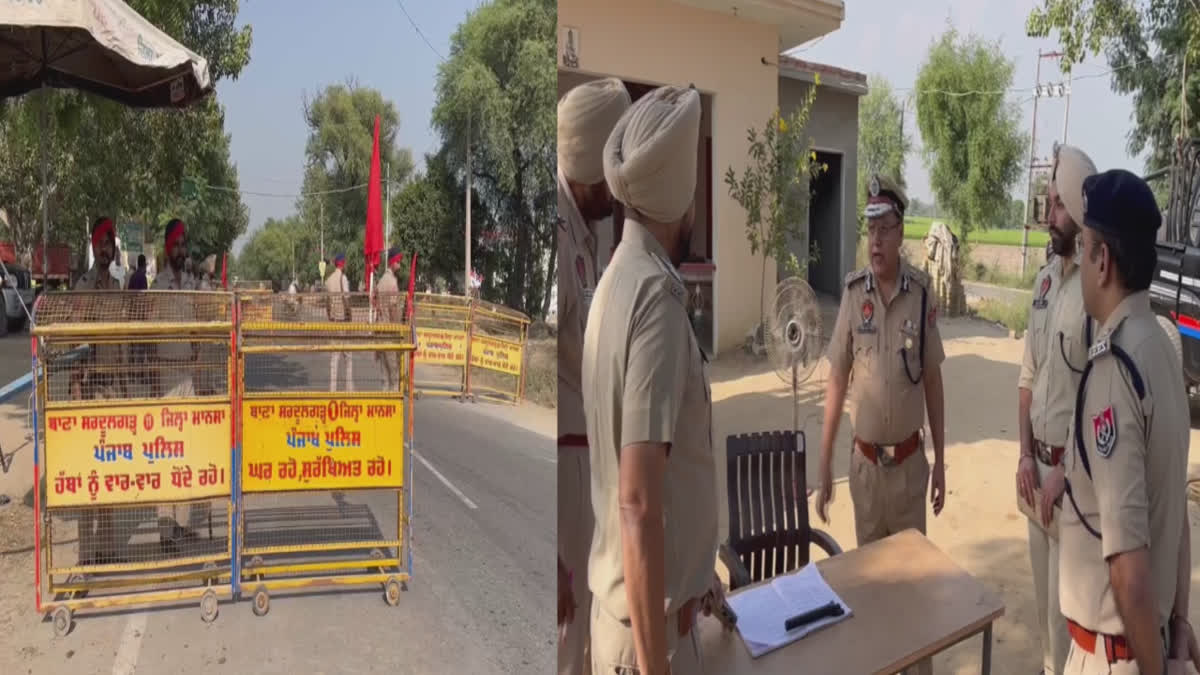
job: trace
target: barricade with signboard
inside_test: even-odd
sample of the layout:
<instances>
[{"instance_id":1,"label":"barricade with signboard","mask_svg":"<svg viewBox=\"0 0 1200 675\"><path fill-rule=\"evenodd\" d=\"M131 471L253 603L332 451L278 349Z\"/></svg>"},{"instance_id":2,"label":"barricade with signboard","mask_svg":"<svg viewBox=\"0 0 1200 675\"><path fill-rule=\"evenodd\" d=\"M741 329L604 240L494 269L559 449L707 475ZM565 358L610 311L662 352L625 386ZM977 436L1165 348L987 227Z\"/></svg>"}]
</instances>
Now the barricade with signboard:
<instances>
[{"instance_id":1,"label":"barricade with signboard","mask_svg":"<svg viewBox=\"0 0 1200 675\"><path fill-rule=\"evenodd\" d=\"M470 356L467 368L466 387L468 395L501 402L518 403L524 396L524 350L529 320L524 314L508 308L481 300L473 300L472 304L471 323L468 340Z\"/></svg>"},{"instance_id":2,"label":"barricade with signboard","mask_svg":"<svg viewBox=\"0 0 1200 675\"><path fill-rule=\"evenodd\" d=\"M398 604L401 585L411 576L411 388L409 380L415 336L411 325L370 319L367 294L284 294L301 308L295 316L281 316L268 305L281 299L254 293L238 294L239 336L238 344L240 445L234 452L240 471L238 533L240 546L233 568L243 590L253 592L255 614L266 614L272 590L363 583L382 583L388 604ZM270 321L250 319L272 314Z\"/></svg>"},{"instance_id":3,"label":"barricade with signboard","mask_svg":"<svg viewBox=\"0 0 1200 675\"><path fill-rule=\"evenodd\" d=\"M235 338L232 295L224 293L100 291L44 294L36 305L33 348L36 391L34 411L35 445L35 589L39 613L51 613L56 634L69 632L75 610L169 603L199 599L205 622L216 618L219 597L232 595L232 552L235 548L231 498L236 475L231 463L234 427L231 347Z\"/></svg>"},{"instance_id":4,"label":"barricade with signboard","mask_svg":"<svg viewBox=\"0 0 1200 675\"><path fill-rule=\"evenodd\" d=\"M414 323L416 327L417 349L415 355L415 384L417 395L462 397L466 389L468 337L470 331L472 303L470 299L458 296L417 293L414 297Z\"/></svg>"}]
</instances>

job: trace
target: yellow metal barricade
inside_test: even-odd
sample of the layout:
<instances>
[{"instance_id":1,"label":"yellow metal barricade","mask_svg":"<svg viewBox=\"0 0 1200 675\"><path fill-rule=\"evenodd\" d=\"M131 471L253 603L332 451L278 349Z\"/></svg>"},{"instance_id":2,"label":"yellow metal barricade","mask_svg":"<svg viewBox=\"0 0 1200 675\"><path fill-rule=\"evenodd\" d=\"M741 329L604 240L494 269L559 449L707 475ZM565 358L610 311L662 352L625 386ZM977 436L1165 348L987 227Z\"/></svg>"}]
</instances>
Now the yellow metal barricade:
<instances>
[{"instance_id":1,"label":"yellow metal barricade","mask_svg":"<svg viewBox=\"0 0 1200 675\"><path fill-rule=\"evenodd\" d=\"M470 355L467 370L467 392L472 398L477 397L501 402L516 403L524 397L524 358L529 318L522 313L499 305L480 300L473 300L469 333L469 347Z\"/></svg>"},{"instance_id":2,"label":"yellow metal barricade","mask_svg":"<svg viewBox=\"0 0 1200 675\"><path fill-rule=\"evenodd\" d=\"M40 489L35 490L35 574L38 611L53 613L53 627L59 635L69 632L75 610L139 604L146 605L200 599L203 619L210 622L217 616L218 598L232 593L232 547L233 423L232 294L209 292L137 291L47 293L36 305L34 326L35 428L35 470Z\"/></svg>"},{"instance_id":3,"label":"yellow metal barricade","mask_svg":"<svg viewBox=\"0 0 1200 675\"><path fill-rule=\"evenodd\" d=\"M414 338L411 325L357 320L368 305L366 294L286 294L299 302L300 314L288 320L240 321L238 352L241 379L238 462L241 467L237 567L241 591L253 592L255 614L266 614L271 590L365 583L383 583L387 603L397 604L401 587L411 576L411 406L409 377ZM261 304L281 300L256 294L238 294L238 317L261 316Z\"/></svg>"},{"instance_id":4,"label":"yellow metal barricade","mask_svg":"<svg viewBox=\"0 0 1200 675\"><path fill-rule=\"evenodd\" d=\"M471 299L457 296L417 293L414 297L414 322L416 329L417 350L415 356L415 386L417 395L461 397L466 391L468 339L471 323Z\"/></svg>"}]
</instances>

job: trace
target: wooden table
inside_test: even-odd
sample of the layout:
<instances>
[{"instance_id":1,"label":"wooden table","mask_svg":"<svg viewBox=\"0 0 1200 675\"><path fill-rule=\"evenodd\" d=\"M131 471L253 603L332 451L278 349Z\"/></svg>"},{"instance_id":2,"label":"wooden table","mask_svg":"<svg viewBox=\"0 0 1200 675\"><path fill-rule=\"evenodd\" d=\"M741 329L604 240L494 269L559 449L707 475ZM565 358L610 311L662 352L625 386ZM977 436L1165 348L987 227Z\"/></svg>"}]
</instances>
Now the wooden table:
<instances>
[{"instance_id":1,"label":"wooden table","mask_svg":"<svg viewBox=\"0 0 1200 675\"><path fill-rule=\"evenodd\" d=\"M824 579L852 610L852 617L753 660L739 633L725 633L716 619L704 618L700 623L705 672L710 673L750 674L841 673L848 675L893 674L982 632L982 674L990 675L993 622L1004 614L1004 605L1000 598L959 566L916 530L909 530L816 563Z\"/></svg>"}]
</instances>

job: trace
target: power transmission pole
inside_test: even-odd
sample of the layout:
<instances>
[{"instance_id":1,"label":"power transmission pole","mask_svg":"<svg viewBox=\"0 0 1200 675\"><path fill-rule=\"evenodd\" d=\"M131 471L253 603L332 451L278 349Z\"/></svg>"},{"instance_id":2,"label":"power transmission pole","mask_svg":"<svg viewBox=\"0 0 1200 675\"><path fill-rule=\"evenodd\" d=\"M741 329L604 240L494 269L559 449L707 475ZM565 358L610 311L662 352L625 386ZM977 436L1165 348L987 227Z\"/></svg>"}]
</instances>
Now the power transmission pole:
<instances>
[{"instance_id":1,"label":"power transmission pole","mask_svg":"<svg viewBox=\"0 0 1200 675\"><path fill-rule=\"evenodd\" d=\"M471 154L471 116L468 112L467 130L466 163L466 202L465 211L466 215L465 230L465 264L464 287L464 296L470 296L472 279L471 272L472 268L471 261L471 191L472 177Z\"/></svg>"},{"instance_id":2,"label":"power transmission pole","mask_svg":"<svg viewBox=\"0 0 1200 675\"><path fill-rule=\"evenodd\" d=\"M1046 164L1039 164L1036 159L1036 143L1038 104L1040 97L1060 97L1069 94L1069 87L1060 83L1043 87L1040 78L1040 68L1042 60L1046 58L1060 58L1064 55L1060 52L1043 52L1039 49L1037 61L1035 86L1029 161L1029 180L1027 188L1027 217L1022 236L1022 258L1021 271L1023 277L1026 273L1028 258L1028 234L1035 221L1035 202L1034 185L1038 169L1046 168ZM1064 116L1063 139L1065 143L1069 111L1069 98Z\"/></svg>"},{"instance_id":3,"label":"power transmission pole","mask_svg":"<svg viewBox=\"0 0 1200 675\"><path fill-rule=\"evenodd\" d=\"M325 261L324 230L323 207L323 197L319 203L320 214L319 219L320 238L321 260Z\"/></svg>"}]
</instances>

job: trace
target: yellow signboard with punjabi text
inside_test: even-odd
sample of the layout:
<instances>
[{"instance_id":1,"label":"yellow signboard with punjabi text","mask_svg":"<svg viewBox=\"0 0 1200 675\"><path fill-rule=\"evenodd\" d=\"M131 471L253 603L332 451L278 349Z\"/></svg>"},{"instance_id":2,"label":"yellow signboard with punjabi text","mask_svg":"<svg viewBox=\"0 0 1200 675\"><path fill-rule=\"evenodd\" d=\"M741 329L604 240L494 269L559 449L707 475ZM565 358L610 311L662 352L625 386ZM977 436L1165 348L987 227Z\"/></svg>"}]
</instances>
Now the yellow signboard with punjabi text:
<instances>
[{"instance_id":1,"label":"yellow signboard with punjabi text","mask_svg":"<svg viewBox=\"0 0 1200 675\"><path fill-rule=\"evenodd\" d=\"M395 488L403 486L404 408L401 399L330 399L294 399L244 400L242 423L242 488L245 493L264 492L374 488Z\"/></svg>"},{"instance_id":2,"label":"yellow signboard with punjabi text","mask_svg":"<svg viewBox=\"0 0 1200 675\"><path fill-rule=\"evenodd\" d=\"M159 406L111 406L48 411L46 420L47 505L51 507L180 501L229 495L231 488L231 412L228 404L178 404Z\"/></svg>"},{"instance_id":3,"label":"yellow signboard with punjabi text","mask_svg":"<svg viewBox=\"0 0 1200 675\"><path fill-rule=\"evenodd\" d=\"M430 328L417 328L417 347L415 353L415 362L462 367L466 365L467 343L467 332L458 330Z\"/></svg>"},{"instance_id":4,"label":"yellow signboard with punjabi text","mask_svg":"<svg viewBox=\"0 0 1200 675\"><path fill-rule=\"evenodd\" d=\"M520 376L522 363L522 346L518 343L475 334L471 341L471 365L496 371L516 376Z\"/></svg>"}]
</instances>

